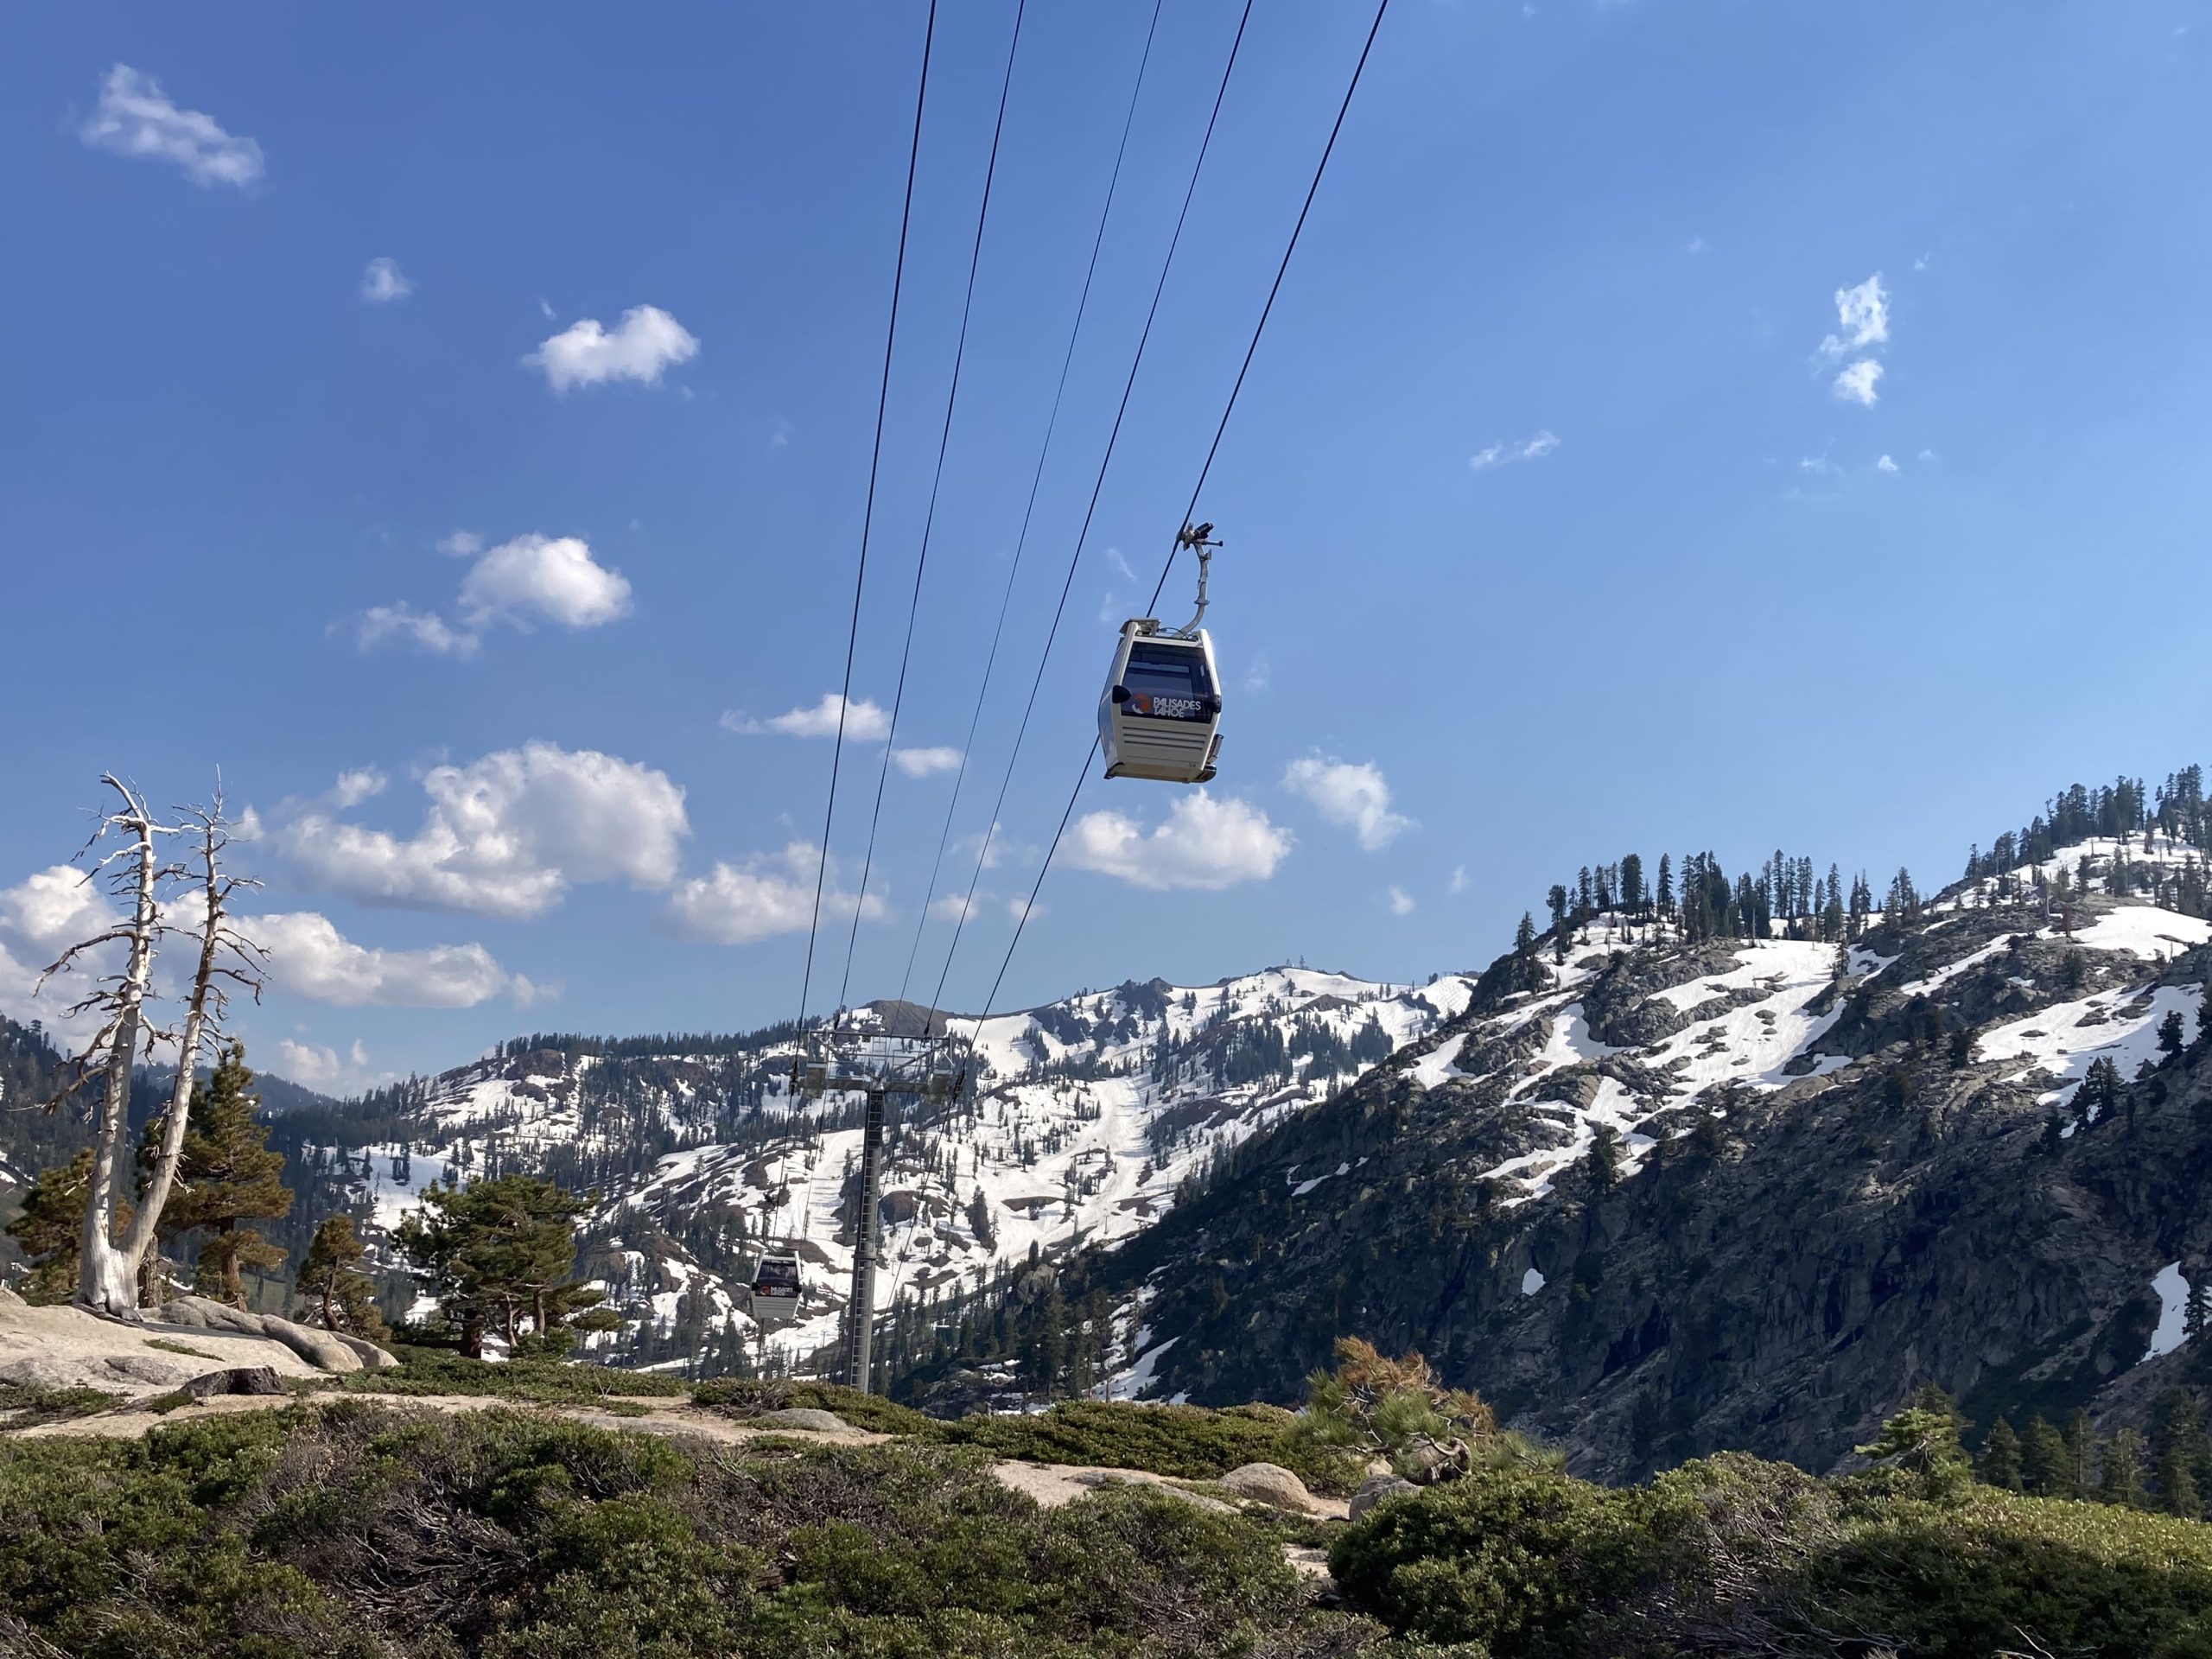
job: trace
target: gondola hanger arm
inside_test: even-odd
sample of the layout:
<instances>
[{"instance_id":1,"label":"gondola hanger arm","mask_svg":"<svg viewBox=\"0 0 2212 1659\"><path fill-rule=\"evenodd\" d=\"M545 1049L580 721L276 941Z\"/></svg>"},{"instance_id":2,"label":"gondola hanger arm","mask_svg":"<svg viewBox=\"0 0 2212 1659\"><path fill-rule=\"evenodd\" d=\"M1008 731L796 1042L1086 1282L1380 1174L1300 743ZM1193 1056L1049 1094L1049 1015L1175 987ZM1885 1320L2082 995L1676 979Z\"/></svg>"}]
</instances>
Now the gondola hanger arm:
<instances>
[{"instance_id":1,"label":"gondola hanger arm","mask_svg":"<svg viewBox=\"0 0 2212 1659\"><path fill-rule=\"evenodd\" d=\"M1208 606L1208 579L1212 550L1223 545L1218 539L1210 539L1214 526L1211 522L1193 526L1187 524L1177 533L1176 543L1178 549L1189 548L1199 561L1195 614L1187 625L1177 631L1173 638L1190 639L1198 635Z\"/></svg>"}]
</instances>

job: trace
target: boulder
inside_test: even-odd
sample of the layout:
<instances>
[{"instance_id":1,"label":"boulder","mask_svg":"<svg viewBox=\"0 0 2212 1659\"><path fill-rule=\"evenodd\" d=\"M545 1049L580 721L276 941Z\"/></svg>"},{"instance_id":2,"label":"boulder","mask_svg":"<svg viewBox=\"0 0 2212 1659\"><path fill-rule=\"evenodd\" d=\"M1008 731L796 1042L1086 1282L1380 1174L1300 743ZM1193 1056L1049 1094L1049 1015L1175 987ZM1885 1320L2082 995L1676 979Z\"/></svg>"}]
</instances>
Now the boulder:
<instances>
[{"instance_id":1,"label":"boulder","mask_svg":"<svg viewBox=\"0 0 2212 1659\"><path fill-rule=\"evenodd\" d=\"M1239 1466L1220 1478L1219 1485L1236 1497L1258 1502L1276 1509L1305 1515L1314 1511L1313 1498L1299 1477L1287 1468L1268 1462L1254 1462Z\"/></svg>"},{"instance_id":2,"label":"boulder","mask_svg":"<svg viewBox=\"0 0 2212 1659\"><path fill-rule=\"evenodd\" d=\"M0 1306L23 1306L28 1305L20 1295L4 1284L0 1284Z\"/></svg>"},{"instance_id":3,"label":"boulder","mask_svg":"<svg viewBox=\"0 0 2212 1659\"><path fill-rule=\"evenodd\" d=\"M752 1421L758 1426L825 1433L849 1432L850 1425L834 1413L820 1408L794 1407L768 1412Z\"/></svg>"},{"instance_id":4,"label":"boulder","mask_svg":"<svg viewBox=\"0 0 2212 1659\"><path fill-rule=\"evenodd\" d=\"M181 1391L198 1401L221 1395L281 1396L289 1393L285 1384L272 1368L265 1366L245 1366L223 1369L198 1376L182 1384Z\"/></svg>"},{"instance_id":5,"label":"boulder","mask_svg":"<svg viewBox=\"0 0 2212 1659\"><path fill-rule=\"evenodd\" d=\"M1397 1494L1418 1490L1413 1484L1391 1474L1380 1473L1369 1476L1357 1489L1349 1502L1349 1516L1355 1522L1382 1501Z\"/></svg>"},{"instance_id":6,"label":"boulder","mask_svg":"<svg viewBox=\"0 0 2212 1659\"><path fill-rule=\"evenodd\" d=\"M311 1364L326 1372L343 1375L366 1368L381 1370L397 1367L398 1361L380 1348L357 1338L270 1315L253 1313L206 1297L186 1294L163 1304L158 1313L162 1322L188 1327L230 1331L279 1342Z\"/></svg>"}]
</instances>

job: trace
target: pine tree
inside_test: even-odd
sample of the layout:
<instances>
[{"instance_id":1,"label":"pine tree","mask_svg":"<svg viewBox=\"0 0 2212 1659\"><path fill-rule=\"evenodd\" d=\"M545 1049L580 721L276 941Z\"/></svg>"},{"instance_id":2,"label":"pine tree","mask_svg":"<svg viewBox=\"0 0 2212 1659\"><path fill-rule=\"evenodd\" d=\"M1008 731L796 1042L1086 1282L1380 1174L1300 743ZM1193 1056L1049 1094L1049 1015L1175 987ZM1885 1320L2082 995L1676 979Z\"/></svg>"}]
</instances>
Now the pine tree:
<instances>
[{"instance_id":1,"label":"pine tree","mask_svg":"<svg viewBox=\"0 0 2212 1659\"><path fill-rule=\"evenodd\" d=\"M2178 1055L2183 1052L2185 1044L2183 1022L2179 1010L2170 1010L2157 1028L2157 1039L2159 1049L2167 1055Z\"/></svg>"},{"instance_id":2,"label":"pine tree","mask_svg":"<svg viewBox=\"0 0 2212 1659\"><path fill-rule=\"evenodd\" d=\"M1516 960L1515 980L1516 988L1524 991L1538 988L1541 970L1534 953L1537 937L1531 915L1525 911L1516 930L1513 950Z\"/></svg>"},{"instance_id":3,"label":"pine tree","mask_svg":"<svg viewBox=\"0 0 2212 1659\"><path fill-rule=\"evenodd\" d=\"M1999 1417L1986 1438L1977 1474L1983 1484L2016 1492L2023 1490L2022 1451L2020 1440L2005 1419Z\"/></svg>"},{"instance_id":4,"label":"pine tree","mask_svg":"<svg viewBox=\"0 0 2212 1659\"><path fill-rule=\"evenodd\" d=\"M2133 1427L2124 1427L2115 1432L2104 1446L2099 1490L2100 1497L2107 1503L2133 1508L2144 1507L2144 1437Z\"/></svg>"},{"instance_id":5,"label":"pine tree","mask_svg":"<svg viewBox=\"0 0 2212 1659\"><path fill-rule=\"evenodd\" d=\"M18 1288L26 1300L34 1304L60 1304L70 1301L78 1280L79 1240L91 1182L94 1152L87 1147L66 1164L55 1165L41 1172L24 1193L22 1211L4 1230L34 1266Z\"/></svg>"},{"instance_id":6,"label":"pine tree","mask_svg":"<svg viewBox=\"0 0 2212 1659\"><path fill-rule=\"evenodd\" d=\"M448 1325L459 1334L463 1353L481 1358L485 1336L496 1329L513 1349L523 1344L525 1319L534 1341L557 1351L566 1346L568 1327L605 1328L613 1317L597 1309L602 1295L570 1279L575 1252L575 1222L588 1206L588 1198L528 1176L510 1175L474 1182L466 1188L433 1185L423 1192L423 1208L406 1217L394 1239L422 1271Z\"/></svg>"},{"instance_id":7,"label":"pine tree","mask_svg":"<svg viewBox=\"0 0 2212 1659\"><path fill-rule=\"evenodd\" d=\"M340 1214L327 1217L319 1226L302 1260L296 1292L308 1307L308 1316L327 1329L343 1332L372 1340L382 1340L390 1335L379 1307L374 1281L357 1269L368 1253L356 1236L351 1217Z\"/></svg>"},{"instance_id":8,"label":"pine tree","mask_svg":"<svg viewBox=\"0 0 2212 1659\"><path fill-rule=\"evenodd\" d=\"M1675 911L1675 899L1674 880L1670 855L1662 853L1659 868L1656 892L1656 908L1661 917L1671 918Z\"/></svg>"},{"instance_id":9,"label":"pine tree","mask_svg":"<svg viewBox=\"0 0 2212 1659\"><path fill-rule=\"evenodd\" d=\"M2071 1478L2069 1452L2064 1434L2039 1414L2032 1418L2023 1442L2021 1461L2024 1489L2039 1497L2056 1498L2077 1497L2079 1489Z\"/></svg>"},{"instance_id":10,"label":"pine tree","mask_svg":"<svg viewBox=\"0 0 2212 1659\"><path fill-rule=\"evenodd\" d=\"M2151 1457L2158 1489L2158 1507L2168 1513L2191 1519L2198 1518L2203 1510L2197 1477L2208 1445L2196 1398L2185 1389L2173 1387L2161 1395L2154 1405L2151 1444Z\"/></svg>"},{"instance_id":11,"label":"pine tree","mask_svg":"<svg viewBox=\"0 0 2212 1659\"><path fill-rule=\"evenodd\" d=\"M2070 1496L2088 1496L2092 1490L2097 1439L2085 1408L2076 1408L2068 1414L2064 1430L2066 1474Z\"/></svg>"},{"instance_id":12,"label":"pine tree","mask_svg":"<svg viewBox=\"0 0 2212 1659\"><path fill-rule=\"evenodd\" d=\"M1586 1155L1586 1167L1595 1192L1601 1194L1610 1192L1620 1180L1624 1155L1618 1133L1608 1124L1599 1122L1593 1126L1592 1141Z\"/></svg>"},{"instance_id":13,"label":"pine tree","mask_svg":"<svg viewBox=\"0 0 2212 1659\"><path fill-rule=\"evenodd\" d=\"M281 1266L284 1254L242 1222L251 1219L281 1219L289 1212L294 1195L280 1180L285 1157L265 1145L268 1126L257 1116L260 1102L252 1090L253 1075L245 1064L243 1044L233 1043L225 1052L206 1087L193 1093L176 1183L162 1217L163 1230L177 1235L197 1230L210 1235L200 1242L195 1288L239 1308L245 1306L243 1269Z\"/></svg>"}]
</instances>

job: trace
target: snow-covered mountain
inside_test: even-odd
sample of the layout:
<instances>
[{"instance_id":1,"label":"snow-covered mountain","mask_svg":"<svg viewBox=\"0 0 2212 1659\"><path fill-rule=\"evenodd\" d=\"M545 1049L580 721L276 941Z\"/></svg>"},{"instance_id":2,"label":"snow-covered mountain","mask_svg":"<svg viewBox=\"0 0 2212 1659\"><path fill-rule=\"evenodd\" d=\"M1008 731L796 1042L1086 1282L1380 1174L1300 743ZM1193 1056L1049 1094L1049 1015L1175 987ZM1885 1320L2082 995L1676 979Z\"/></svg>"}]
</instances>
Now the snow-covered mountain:
<instances>
[{"instance_id":1,"label":"snow-covered mountain","mask_svg":"<svg viewBox=\"0 0 2212 1659\"><path fill-rule=\"evenodd\" d=\"M1696 938L1648 909L1578 918L1481 976L1467 1009L1323 1105L1249 1141L1207 1188L1127 1248L1069 1264L1066 1296L1103 1294L1141 1319L1116 1391L1211 1401L1289 1398L1339 1333L1423 1351L1454 1383L1478 1388L1512 1420L1566 1444L1581 1467L1619 1475L1731 1444L1824 1466L1923 1382L1948 1388L1980 1421L2086 1407L2125 1421L2174 1376L2191 1287L2212 1282L2212 1035L2205 1019L2212 962L2203 849L2156 830L2075 842L1868 916L1835 940L1818 913Z\"/></svg>"},{"instance_id":2,"label":"snow-covered mountain","mask_svg":"<svg viewBox=\"0 0 2212 1659\"><path fill-rule=\"evenodd\" d=\"M632 1324L607 1357L720 1369L742 1347L755 1363L798 1363L836 1338L850 1286L862 1103L855 1094L796 1098L790 1090L791 1031L786 1027L747 1037L629 1040L529 1039L350 1115L362 1133L333 1136L302 1154L345 1188L374 1232L392 1228L430 1182L519 1169L596 1191L585 1262ZM887 1137L878 1309L986 1281L996 1268L1137 1232L1168 1211L1183 1184L1256 1131L1331 1094L1466 1008L1472 982L1452 976L1408 987L1287 966L1204 987L1133 982L981 1022L953 1016L950 1033L973 1045L974 1088L959 1102L913 1103ZM806 1276L801 1322L760 1345L741 1295L748 1256L764 1240L797 1249ZM861 1029L920 1030L921 1010L893 1004L861 1009L846 1022Z\"/></svg>"}]
</instances>

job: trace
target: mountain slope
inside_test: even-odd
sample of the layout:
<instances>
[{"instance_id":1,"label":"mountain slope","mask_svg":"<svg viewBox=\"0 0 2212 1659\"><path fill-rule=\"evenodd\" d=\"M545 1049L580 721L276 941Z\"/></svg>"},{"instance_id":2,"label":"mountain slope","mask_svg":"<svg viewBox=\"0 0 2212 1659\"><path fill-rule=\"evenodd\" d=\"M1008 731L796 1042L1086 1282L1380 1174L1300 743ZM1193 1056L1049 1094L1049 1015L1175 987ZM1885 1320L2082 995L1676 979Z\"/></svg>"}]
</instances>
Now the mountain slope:
<instances>
[{"instance_id":1,"label":"mountain slope","mask_svg":"<svg viewBox=\"0 0 2212 1659\"><path fill-rule=\"evenodd\" d=\"M836 1338L850 1279L862 1103L855 1095L796 1101L789 1092L790 1027L732 1039L522 1039L481 1061L340 1111L285 1120L301 1159L342 1185L372 1233L390 1230L429 1182L520 1169L598 1192L583 1262L634 1324L601 1357L715 1371L751 1363L798 1363ZM889 1134L880 1217L888 1270L878 1274L879 1309L987 1281L1001 1267L1132 1234L1168 1211L1179 1187L1251 1134L1323 1098L1466 1007L1472 982L1446 976L1415 988L1288 967L1195 988L1133 982L983 1022L951 1018L952 1034L972 1039L980 1070L969 1100L915 1107ZM794 1245L806 1266L804 1317L763 1346L739 1309L749 1254L765 1239ZM920 1029L922 1010L879 1004L850 1017L861 1029Z\"/></svg>"},{"instance_id":2,"label":"mountain slope","mask_svg":"<svg viewBox=\"0 0 2212 1659\"><path fill-rule=\"evenodd\" d=\"M1983 875L1929 906L1885 918L1848 950L1788 938L1681 941L1673 931L1599 917L1538 989L1519 989L1535 963L1509 957L1485 975L1467 1014L1328 1103L1247 1145L1230 1173L1128 1247L1085 1268L1142 1308L1133 1371L1151 1396L1290 1399L1340 1332L1424 1352L1453 1383L1478 1388L1516 1421L1567 1446L1579 1470L1615 1478L1730 1446L1827 1467L1918 1383L1941 1383L1988 1423L1999 1410L2119 1409L2181 1364L2182 1299L2212 1254L2212 1044L2202 1021L2212 925L2132 897L2074 899L2046 918L2053 869ZM2128 861L2195 869L2196 852L2158 836ZM2071 871L2111 855L2085 843L2052 859Z\"/></svg>"}]
</instances>

